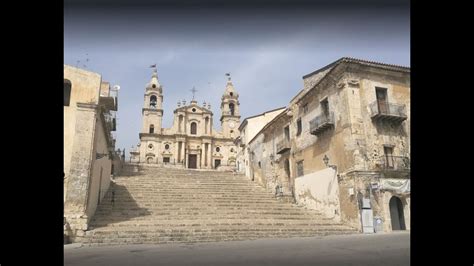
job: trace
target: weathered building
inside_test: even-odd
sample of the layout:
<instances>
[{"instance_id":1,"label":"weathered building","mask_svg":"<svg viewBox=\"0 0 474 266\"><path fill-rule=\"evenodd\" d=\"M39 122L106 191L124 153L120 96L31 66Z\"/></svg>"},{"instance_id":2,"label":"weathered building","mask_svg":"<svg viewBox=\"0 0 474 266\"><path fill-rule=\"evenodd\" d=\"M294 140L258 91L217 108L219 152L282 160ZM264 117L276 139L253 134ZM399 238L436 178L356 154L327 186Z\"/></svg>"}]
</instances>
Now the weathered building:
<instances>
[{"instance_id":1,"label":"weathered building","mask_svg":"<svg viewBox=\"0 0 474 266\"><path fill-rule=\"evenodd\" d=\"M285 110L285 107L281 107L276 109L265 112L261 114L245 118L242 122L239 127L240 136L236 138L235 142L238 147L237 160L237 171L240 173L244 173L248 176L251 176L250 172L251 168L249 167L250 157L248 144L263 127L276 116Z\"/></svg>"},{"instance_id":2,"label":"weathered building","mask_svg":"<svg viewBox=\"0 0 474 266\"><path fill-rule=\"evenodd\" d=\"M111 95L110 85L103 81L99 74L67 65L64 65L64 202L65 234L72 239L83 236L89 222L95 211L98 204L104 196L110 184L111 169L115 140L112 134L116 125L115 111L117 111L117 97Z\"/></svg>"},{"instance_id":3,"label":"weathered building","mask_svg":"<svg viewBox=\"0 0 474 266\"><path fill-rule=\"evenodd\" d=\"M290 102L286 111L280 114L267 124L249 143L249 152L252 156L251 163L250 177L270 189L274 190L277 195L292 195L298 204L320 211L328 217L368 231L374 230L374 216L380 224L376 224L377 230L389 231L410 228L410 173L409 168L410 140L410 68L350 58L342 58L326 66L303 77L304 87Z\"/></svg>"},{"instance_id":4,"label":"weathered building","mask_svg":"<svg viewBox=\"0 0 474 266\"><path fill-rule=\"evenodd\" d=\"M240 122L239 101L239 95L234 88L230 76L227 82L226 88L221 99L221 132L213 128L213 115L210 105L205 103L200 107L194 97L188 105L185 101L178 103L178 108L174 110L173 124L171 128L162 128L163 111L162 107L163 97L163 87L159 84L156 68L150 82L147 84L144 97L144 106L142 110L143 120L142 132L139 134L140 142L131 152L131 162L142 164L152 164L165 167L194 168L228 170L234 169L236 164L237 147L233 141L239 135L238 126Z\"/></svg>"}]
</instances>

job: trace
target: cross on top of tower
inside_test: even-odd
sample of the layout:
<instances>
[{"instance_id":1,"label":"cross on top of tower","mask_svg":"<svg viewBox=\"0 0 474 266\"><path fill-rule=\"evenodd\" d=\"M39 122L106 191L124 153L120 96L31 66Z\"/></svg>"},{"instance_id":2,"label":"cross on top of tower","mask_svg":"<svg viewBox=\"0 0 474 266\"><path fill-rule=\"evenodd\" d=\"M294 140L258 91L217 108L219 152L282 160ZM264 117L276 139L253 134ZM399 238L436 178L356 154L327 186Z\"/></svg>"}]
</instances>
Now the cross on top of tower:
<instances>
[{"instance_id":1,"label":"cross on top of tower","mask_svg":"<svg viewBox=\"0 0 474 266\"><path fill-rule=\"evenodd\" d=\"M197 92L197 91L193 85L193 89L189 90L193 93L193 98L192 98L194 101L195 97L195 92Z\"/></svg>"}]
</instances>

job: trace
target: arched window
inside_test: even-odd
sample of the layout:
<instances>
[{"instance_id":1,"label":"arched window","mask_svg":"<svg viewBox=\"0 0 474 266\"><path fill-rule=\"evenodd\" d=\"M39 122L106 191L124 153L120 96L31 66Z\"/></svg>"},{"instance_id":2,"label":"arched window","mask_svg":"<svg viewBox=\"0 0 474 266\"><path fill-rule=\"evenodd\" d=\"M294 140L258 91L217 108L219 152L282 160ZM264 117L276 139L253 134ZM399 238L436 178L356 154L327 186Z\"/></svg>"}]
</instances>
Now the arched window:
<instances>
[{"instance_id":1,"label":"arched window","mask_svg":"<svg viewBox=\"0 0 474 266\"><path fill-rule=\"evenodd\" d=\"M196 135L197 133L197 126L196 122L192 122L191 125L191 134Z\"/></svg>"},{"instance_id":2,"label":"arched window","mask_svg":"<svg viewBox=\"0 0 474 266\"><path fill-rule=\"evenodd\" d=\"M154 124L150 125L149 129L149 133L154 133L154 125L152 125Z\"/></svg>"},{"instance_id":3,"label":"arched window","mask_svg":"<svg viewBox=\"0 0 474 266\"><path fill-rule=\"evenodd\" d=\"M233 103L230 103L229 106L229 110L230 108L231 115L234 115L234 108L235 108Z\"/></svg>"},{"instance_id":4,"label":"arched window","mask_svg":"<svg viewBox=\"0 0 474 266\"><path fill-rule=\"evenodd\" d=\"M68 106L70 105L70 101L71 89L72 85L70 81L66 79L64 79L64 106Z\"/></svg>"},{"instance_id":5,"label":"arched window","mask_svg":"<svg viewBox=\"0 0 474 266\"><path fill-rule=\"evenodd\" d=\"M157 97L154 95L153 94L150 98L150 108L156 108L157 101Z\"/></svg>"}]
</instances>

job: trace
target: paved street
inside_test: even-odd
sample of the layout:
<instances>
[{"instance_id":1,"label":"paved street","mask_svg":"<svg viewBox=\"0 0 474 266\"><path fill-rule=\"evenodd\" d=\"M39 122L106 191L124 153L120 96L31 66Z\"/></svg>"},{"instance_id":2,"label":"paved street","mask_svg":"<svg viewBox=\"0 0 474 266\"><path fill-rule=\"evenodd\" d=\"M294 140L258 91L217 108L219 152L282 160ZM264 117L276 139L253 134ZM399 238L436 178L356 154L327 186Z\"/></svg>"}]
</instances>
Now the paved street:
<instances>
[{"instance_id":1,"label":"paved street","mask_svg":"<svg viewBox=\"0 0 474 266\"><path fill-rule=\"evenodd\" d=\"M387 266L394 265L410 265L410 232L397 232L393 233L366 235L350 235L284 239L267 239L248 241L169 245L144 245L97 247L80 247L75 244L64 246L64 265L68 266L85 265L112 265L116 266L129 265L137 266L148 265L268 265L276 266L281 265L381 265Z\"/></svg>"}]
</instances>

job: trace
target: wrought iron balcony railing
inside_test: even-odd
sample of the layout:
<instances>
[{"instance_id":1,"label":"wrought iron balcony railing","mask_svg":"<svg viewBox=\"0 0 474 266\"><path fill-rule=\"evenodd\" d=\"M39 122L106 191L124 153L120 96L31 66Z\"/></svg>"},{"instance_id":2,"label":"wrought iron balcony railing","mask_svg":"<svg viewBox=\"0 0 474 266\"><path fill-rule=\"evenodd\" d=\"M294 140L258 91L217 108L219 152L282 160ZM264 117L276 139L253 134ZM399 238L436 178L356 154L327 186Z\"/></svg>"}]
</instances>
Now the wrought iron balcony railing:
<instances>
[{"instance_id":1,"label":"wrought iron balcony railing","mask_svg":"<svg viewBox=\"0 0 474 266\"><path fill-rule=\"evenodd\" d=\"M312 120L310 122L310 132L311 134L316 135L330 128L334 127L334 116L333 112L328 113L330 114L322 114L316 117Z\"/></svg>"},{"instance_id":2,"label":"wrought iron balcony railing","mask_svg":"<svg viewBox=\"0 0 474 266\"><path fill-rule=\"evenodd\" d=\"M381 170L388 171L409 171L410 169L410 162L409 157L403 156L384 156L379 162L379 164L377 164L377 168Z\"/></svg>"},{"instance_id":3,"label":"wrought iron balcony railing","mask_svg":"<svg viewBox=\"0 0 474 266\"><path fill-rule=\"evenodd\" d=\"M277 154L280 154L285 152L289 150L290 150L290 142L286 139L285 139L278 141L276 147L277 149Z\"/></svg>"},{"instance_id":4,"label":"wrought iron balcony railing","mask_svg":"<svg viewBox=\"0 0 474 266\"><path fill-rule=\"evenodd\" d=\"M387 121L398 122L400 123L407 119L406 106L403 104L394 104L392 103L375 101L369 105L371 118L377 121Z\"/></svg>"}]
</instances>

